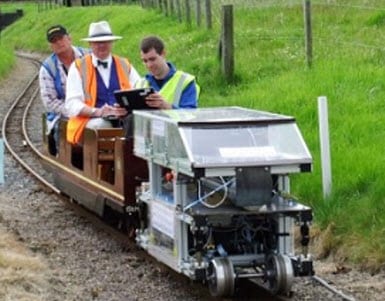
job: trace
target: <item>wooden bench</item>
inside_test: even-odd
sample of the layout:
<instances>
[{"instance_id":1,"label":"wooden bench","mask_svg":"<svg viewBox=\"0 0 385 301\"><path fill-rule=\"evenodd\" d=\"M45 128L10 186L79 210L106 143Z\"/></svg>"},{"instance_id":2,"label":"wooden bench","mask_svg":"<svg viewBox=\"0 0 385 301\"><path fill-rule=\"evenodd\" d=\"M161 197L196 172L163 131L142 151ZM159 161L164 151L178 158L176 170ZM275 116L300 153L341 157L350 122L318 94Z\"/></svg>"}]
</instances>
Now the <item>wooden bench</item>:
<instances>
[{"instance_id":1,"label":"wooden bench","mask_svg":"<svg viewBox=\"0 0 385 301\"><path fill-rule=\"evenodd\" d=\"M115 179L114 174L114 168L116 140L123 137L123 128L103 128L101 129L85 129L84 134L83 152L84 156L84 172L90 176L95 178L101 180L114 184Z\"/></svg>"},{"instance_id":2,"label":"wooden bench","mask_svg":"<svg viewBox=\"0 0 385 301\"><path fill-rule=\"evenodd\" d=\"M83 151L81 145L73 145L67 141L66 137L67 125L67 120L61 118L59 125L59 129L60 139L59 137L60 150L58 155L58 159L61 163L70 167L75 167L81 170L83 169Z\"/></svg>"}]
</instances>

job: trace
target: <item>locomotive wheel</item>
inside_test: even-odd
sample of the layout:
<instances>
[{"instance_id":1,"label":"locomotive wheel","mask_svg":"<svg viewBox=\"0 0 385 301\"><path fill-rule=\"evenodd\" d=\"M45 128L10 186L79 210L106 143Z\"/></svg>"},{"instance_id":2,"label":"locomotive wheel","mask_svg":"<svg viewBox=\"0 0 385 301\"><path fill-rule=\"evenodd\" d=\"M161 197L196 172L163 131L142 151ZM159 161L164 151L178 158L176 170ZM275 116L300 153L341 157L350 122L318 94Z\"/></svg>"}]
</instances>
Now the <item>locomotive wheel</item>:
<instances>
[{"instance_id":1,"label":"locomotive wheel","mask_svg":"<svg viewBox=\"0 0 385 301\"><path fill-rule=\"evenodd\" d=\"M290 259L288 256L280 254L277 255L273 254L269 254L266 260L266 268L265 272L269 290L274 294L286 294L290 292L293 282L294 276L292 264Z\"/></svg>"},{"instance_id":2,"label":"locomotive wheel","mask_svg":"<svg viewBox=\"0 0 385 301\"><path fill-rule=\"evenodd\" d=\"M211 295L216 297L229 296L234 295L235 277L233 266L231 262L228 258L220 257L222 258L216 258L211 261L208 268L207 273L208 284Z\"/></svg>"}]
</instances>

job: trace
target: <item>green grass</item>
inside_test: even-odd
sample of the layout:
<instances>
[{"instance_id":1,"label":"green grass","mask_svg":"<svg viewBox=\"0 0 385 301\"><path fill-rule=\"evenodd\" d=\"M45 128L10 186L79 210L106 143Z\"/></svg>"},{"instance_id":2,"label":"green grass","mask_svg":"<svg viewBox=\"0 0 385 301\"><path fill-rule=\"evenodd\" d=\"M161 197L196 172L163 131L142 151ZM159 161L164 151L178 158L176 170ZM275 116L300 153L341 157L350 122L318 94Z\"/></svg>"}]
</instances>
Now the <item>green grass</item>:
<instances>
[{"instance_id":1,"label":"green grass","mask_svg":"<svg viewBox=\"0 0 385 301\"><path fill-rule=\"evenodd\" d=\"M385 158L383 154L385 147L385 50L383 46L385 35L385 7L381 0L374 0L369 4L377 9L362 9L367 1L352 0L344 1L327 1L332 5L324 5L325 1L313 1L313 64L311 69L307 68L303 44L303 28L302 1L291 1L291 5L285 5L285 1L271 1L274 5L265 5L250 7L237 6L234 11L235 19L235 76L232 82L227 83L223 80L217 55L219 34L218 27L211 31L177 22L174 18L168 18L154 10L144 10L137 6L113 6L78 8L62 8L38 13L35 5L23 5L25 17L1 33L0 56L0 77L11 68L13 62L12 49L22 49L48 53L48 45L45 39L45 28L55 23L61 23L69 29L76 45L88 46L79 40L87 35L89 22L105 19L109 21L115 34L121 35L125 38L114 45L114 52L129 57L140 73L146 72L139 58L138 44L144 35L157 34L163 37L167 44L168 57L180 68L196 75L202 88L200 107L211 106L236 105L291 115L295 117L313 156L313 173L293 175L292 180L292 191L300 200L314 208L316 225L322 230L333 224L330 251L361 264L371 257L367 265L372 268L382 267L385 262L385 241L384 237L385 221ZM325 201L322 195L321 168L318 129L317 97L324 95L328 97L333 180L331 196ZM342 4L357 5L362 7L343 7Z\"/></svg>"}]
</instances>

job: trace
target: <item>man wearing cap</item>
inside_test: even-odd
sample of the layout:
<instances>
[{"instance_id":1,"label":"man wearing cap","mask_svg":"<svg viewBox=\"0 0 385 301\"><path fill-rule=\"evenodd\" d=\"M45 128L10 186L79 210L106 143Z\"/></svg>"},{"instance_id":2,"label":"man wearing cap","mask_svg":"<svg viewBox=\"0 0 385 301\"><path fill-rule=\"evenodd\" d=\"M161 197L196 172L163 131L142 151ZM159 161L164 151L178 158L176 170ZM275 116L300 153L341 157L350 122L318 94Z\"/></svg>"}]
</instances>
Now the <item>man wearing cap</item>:
<instances>
[{"instance_id":1,"label":"man wearing cap","mask_svg":"<svg viewBox=\"0 0 385 301\"><path fill-rule=\"evenodd\" d=\"M113 93L115 90L130 89L135 86L140 77L135 68L130 64L128 60L111 54L113 42L123 37L113 35L109 23L105 21L95 22L90 24L88 37L82 40L88 41L92 50L91 54L86 55L82 58L75 61L69 69L67 85L65 107L70 117L67 127L67 139L70 143L75 144L81 142L83 132L85 127L92 128L112 127L111 122L105 117L122 117L128 114L126 110L116 105L116 101Z\"/></svg>"},{"instance_id":2,"label":"man wearing cap","mask_svg":"<svg viewBox=\"0 0 385 301\"><path fill-rule=\"evenodd\" d=\"M39 81L41 98L46 110L46 127L50 149L50 153L54 155L58 152L59 138L59 130L58 121L61 117L66 116L64 109L65 93L65 89L67 78L68 69L74 60L83 56L89 50L78 47L72 46L72 41L65 27L61 25L54 25L47 29L46 36L50 46L52 53L42 64L39 74Z\"/></svg>"}]
</instances>

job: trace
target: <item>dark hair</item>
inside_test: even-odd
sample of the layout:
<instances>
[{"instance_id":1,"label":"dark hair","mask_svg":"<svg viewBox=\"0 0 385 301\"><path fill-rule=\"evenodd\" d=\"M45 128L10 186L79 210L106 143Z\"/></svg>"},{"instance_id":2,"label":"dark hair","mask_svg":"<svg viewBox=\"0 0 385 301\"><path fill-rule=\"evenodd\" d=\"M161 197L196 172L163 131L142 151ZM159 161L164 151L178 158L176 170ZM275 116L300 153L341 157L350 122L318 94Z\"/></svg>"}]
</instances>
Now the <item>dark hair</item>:
<instances>
[{"instance_id":1,"label":"dark hair","mask_svg":"<svg viewBox=\"0 0 385 301\"><path fill-rule=\"evenodd\" d=\"M148 52L152 49L156 49L154 50L159 54L161 54L163 51L165 47L163 42L159 37L155 36L149 36L144 38L143 38L140 45L140 48L143 53L147 53Z\"/></svg>"}]
</instances>

